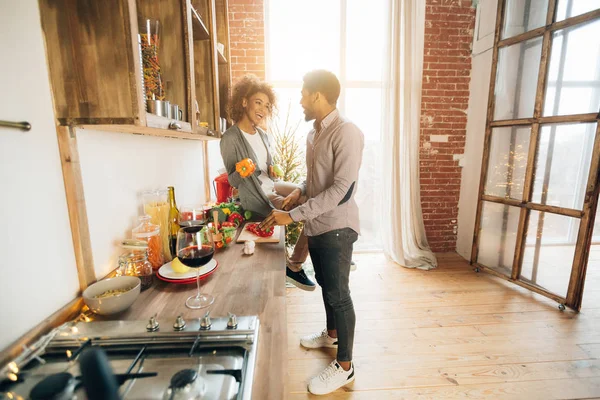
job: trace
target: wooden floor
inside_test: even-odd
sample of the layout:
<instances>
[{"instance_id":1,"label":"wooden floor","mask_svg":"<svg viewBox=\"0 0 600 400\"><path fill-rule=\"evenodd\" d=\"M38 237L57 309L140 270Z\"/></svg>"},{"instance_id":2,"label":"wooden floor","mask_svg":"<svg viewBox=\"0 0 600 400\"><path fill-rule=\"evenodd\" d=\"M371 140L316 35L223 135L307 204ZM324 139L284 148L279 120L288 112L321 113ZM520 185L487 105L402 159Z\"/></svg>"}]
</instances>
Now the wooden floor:
<instances>
[{"instance_id":1,"label":"wooden floor","mask_svg":"<svg viewBox=\"0 0 600 400\"><path fill-rule=\"evenodd\" d=\"M352 257L358 264L358 270L351 273L351 289L357 316L354 352L356 379L354 383L327 396L319 397L308 394L306 389L307 381L322 370L335 356L335 350L305 350L299 346L299 336L324 329L325 320L320 289L310 292L287 288L288 348L288 398L292 400L311 398L357 399L446 399L457 398L480 399L579 399L600 398L600 287L586 286L583 311L579 314L570 311L560 312L554 302L485 273L473 273L468 263L456 254L438 254L439 268L428 272L401 268L389 262L380 254L356 254Z\"/></svg>"}]
</instances>

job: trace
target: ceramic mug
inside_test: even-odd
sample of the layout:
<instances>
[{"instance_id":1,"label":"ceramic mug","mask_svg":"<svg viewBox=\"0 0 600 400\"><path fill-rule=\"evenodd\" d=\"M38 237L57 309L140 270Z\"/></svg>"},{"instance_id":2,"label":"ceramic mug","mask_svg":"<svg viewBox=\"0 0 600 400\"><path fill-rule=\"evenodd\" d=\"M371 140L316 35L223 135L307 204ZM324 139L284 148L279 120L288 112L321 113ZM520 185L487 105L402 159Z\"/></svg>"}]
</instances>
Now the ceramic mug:
<instances>
[{"instance_id":1,"label":"ceramic mug","mask_svg":"<svg viewBox=\"0 0 600 400\"><path fill-rule=\"evenodd\" d=\"M181 121L182 119L183 121L183 114L182 110L178 105L174 104L173 104L169 107L171 107L171 111L170 118Z\"/></svg>"}]
</instances>

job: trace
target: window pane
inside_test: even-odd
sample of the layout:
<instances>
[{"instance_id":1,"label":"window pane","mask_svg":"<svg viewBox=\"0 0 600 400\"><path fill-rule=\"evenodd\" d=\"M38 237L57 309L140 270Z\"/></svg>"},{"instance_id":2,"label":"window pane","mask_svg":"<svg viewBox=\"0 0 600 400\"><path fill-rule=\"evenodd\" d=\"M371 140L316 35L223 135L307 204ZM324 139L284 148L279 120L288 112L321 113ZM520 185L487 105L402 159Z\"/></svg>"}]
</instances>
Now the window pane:
<instances>
[{"instance_id":1,"label":"window pane","mask_svg":"<svg viewBox=\"0 0 600 400\"><path fill-rule=\"evenodd\" d=\"M278 124L282 129L287 120L288 125L294 126L298 125L297 133L305 138L307 134L312 128L314 123L305 121L303 110L299 103L301 90L300 86L295 88L274 88L277 96L277 108L272 122ZM304 146L304 141L302 143Z\"/></svg>"},{"instance_id":2,"label":"window pane","mask_svg":"<svg viewBox=\"0 0 600 400\"><path fill-rule=\"evenodd\" d=\"M535 211L531 210L521 273L521 279L537 285L566 298L571 272L580 220L570 217Z\"/></svg>"},{"instance_id":3,"label":"window pane","mask_svg":"<svg viewBox=\"0 0 600 400\"><path fill-rule=\"evenodd\" d=\"M600 111L600 19L593 22L557 31L553 35L544 111L544 116L580 114Z\"/></svg>"},{"instance_id":4,"label":"window pane","mask_svg":"<svg viewBox=\"0 0 600 400\"><path fill-rule=\"evenodd\" d=\"M596 9L600 8L600 0L559 0L557 6L556 21L560 21L568 18L583 14Z\"/></svg>"},{"instance_id":5,"label":"window pane","mask_svg":"<svg viewBox=\"0 0 600 400\"><path fill-rule=\"evenodd\" d=\"M371 0L366 7L364 0L347 0L347 15L346 38L347 51L346 60L346 71L348 80L369 81L380 81L382 73L384 56L387 50L385 48L388 17L388 0Z\"/></svg>"},{"instance_id":6,"label":"window pane","mask_svg":"<svg viewBox=\"0 0 600 400\"><path fill-rule=\"evenodd\" d=\"M301 82L303 75L310 70L321 68L329 70L339 76L340 66L340 4L338 0L306 0L302 1L268 1L268 40L269 80L288 80Z\"/></svg>"},{"instance_id":7,"label":"window pane","mask_svg":"<svg viewBox=\"0 0 600 400\"><path fill-rule=\"evenodd\" d=\"M380 141L381 133L381 123L382 97L381 89L361 88L351 88L345 90L345 110L343 110L343 114L360 128L364 134L365 141Z\"/></svg>"},{"instance_id":8,"label":"window pane","mask_svg":"<svg viewBox=\"0 0 600 400\"><path fill-rule=\"evenodd\" d=\"M502 33L502 39L518 35L525 32L544 26L545 24L548 8L548 0L507 0L505 7L505 12L504 25Z\"/></svg>"},{"instance_id":9,"label":"window pane","mask_svg":"<svg viewBox=\"0 0 600 400\"><path fill-rule=\"evenodd\" d=\"M492 131L488 165L489 165L485 187L485 194L501 197L510 198L521 200L523 196L523 187L527 161L531 129L528 125L527 127L516 127L494 128Z\"/></svg>"},{"instance_id":10,"label":"window pane","mask_svg":"<svg viewBox=\"0 0 600 400\"><path fill-rule=\"evenodd\" d=\"M542 38L540 37L499 49L498 67L495 90L495 101L494 120L529 118L533 116L536 91L541 52Z\"/></svg>"},{"instance_id":11,"label":"window pane","mask_svg":"<svg viewBox=\"0 0 600 400\"><path fill-rule=\"evenodd\" d=\"M596 127L595 122L585 124L577 124L545 125L541 127L534 177L532 202L567 208L582 209L593 149L593 145Z\"/></svg>"},{"instance_id":12,"label":"window pane","mask_svg":"<svg viewBox=\"0 0 600 400\"><path fill-rule=\"evenodd\" d=\"M514 255L520 210L519 208L496 203L484 202L482 212L477 261L480 264L486 266L504 274L510 277Z\"/></svg>"}]
</instances>

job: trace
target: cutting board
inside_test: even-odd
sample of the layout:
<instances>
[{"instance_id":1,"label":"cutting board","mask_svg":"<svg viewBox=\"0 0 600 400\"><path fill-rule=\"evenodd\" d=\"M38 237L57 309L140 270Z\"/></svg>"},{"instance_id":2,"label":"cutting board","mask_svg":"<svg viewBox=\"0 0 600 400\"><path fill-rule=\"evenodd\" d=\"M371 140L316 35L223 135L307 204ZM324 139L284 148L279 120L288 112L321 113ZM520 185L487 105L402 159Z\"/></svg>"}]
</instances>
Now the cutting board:
<instances>
[{"instance_id":1,"label":"cutting board","mask_svg":"<svg viewBox=\"0 0 600 400\"><path fill-rule=\"evenodd\" d=\"M246 231L245 224L236 241L238 243L242 243L251 240L257 243L279 243L281 235L281 231L282 227L280 226L274 226L274 233L272 236L264 238L256 235L247 230Z\"/></svg>"}]
</instances>

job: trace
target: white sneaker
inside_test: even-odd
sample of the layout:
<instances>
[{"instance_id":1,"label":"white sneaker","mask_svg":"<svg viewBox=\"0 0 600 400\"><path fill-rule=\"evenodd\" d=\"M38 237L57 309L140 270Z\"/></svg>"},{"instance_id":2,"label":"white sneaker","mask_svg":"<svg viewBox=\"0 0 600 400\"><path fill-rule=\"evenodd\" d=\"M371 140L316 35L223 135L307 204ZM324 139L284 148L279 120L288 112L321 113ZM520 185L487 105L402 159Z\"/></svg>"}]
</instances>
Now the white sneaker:
<instances>
[{"instance_id":1,"label":"white sneaker","mask_svg":"<svg viewBox=\"0 0 600 400\"><path fill-rule=\"evenodd\" d=\"M327 329L325 329L321 332L317 333L306 336L300 339L300 343L303 347L311 349L322 348L324 347L329 348L338 348L338 338L333 338L328 335Z\"/></svg>"},{"instance_id":2,"label":"white sneaker","mask_svg":"<svg viewBox=\"0 0 600 400\"><path fill-rule=\"evenodd\" d=\"M317 376L311 379L308 385L309 392L316 395L324 395L332 392L354 381L355 378L353 362L350 369L346 371L342 368L335 359L327 368Z\"/></svg>"}]
</instances>

